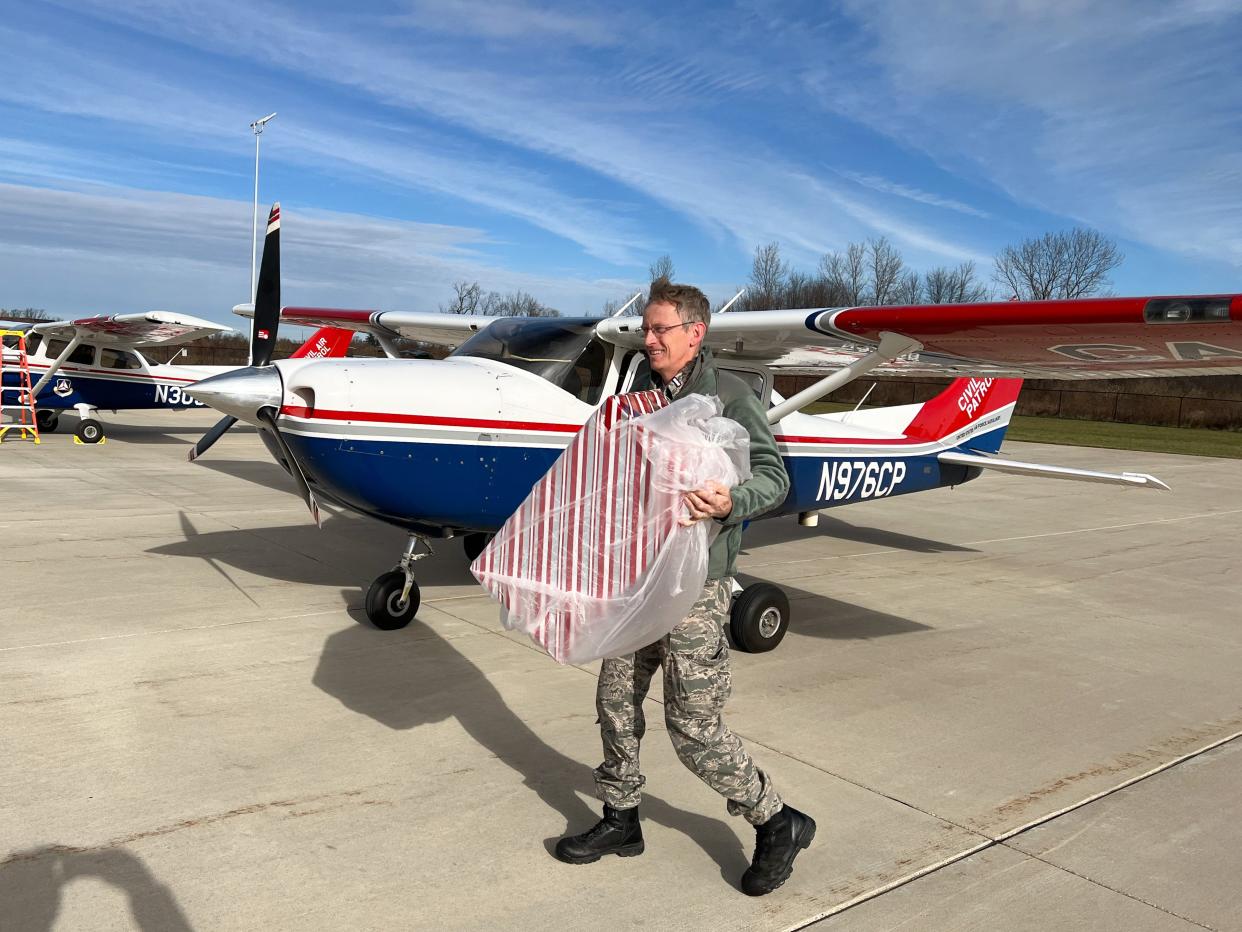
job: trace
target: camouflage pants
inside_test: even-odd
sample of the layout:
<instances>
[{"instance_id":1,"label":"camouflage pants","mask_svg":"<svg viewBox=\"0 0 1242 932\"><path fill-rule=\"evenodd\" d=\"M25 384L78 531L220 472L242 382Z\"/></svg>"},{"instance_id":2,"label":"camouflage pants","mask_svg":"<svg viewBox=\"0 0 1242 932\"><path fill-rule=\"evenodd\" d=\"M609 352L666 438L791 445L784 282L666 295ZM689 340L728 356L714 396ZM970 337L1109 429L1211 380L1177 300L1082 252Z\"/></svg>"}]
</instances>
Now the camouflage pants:
<instances>
[{"instance_id":1,"label":"camouflage pants","mask_svg":"<svg viewBox=\"0 0 1242 932\"><path fill-rule=\"evenodd\" d=\"M605 760L595 771L598 796L617 810L638 806L645 781L639 766L639 749L646 727L643 705L655 670L664 667L665 723L676 753L687 768L728 800L728 811L758 825L768 820L783 805L768 776L756 765L739 740L723 723L722 710L731 692L730 655L722 626L730 604L731 580L710 580L685 620L665 637L627 657L603 660L597 690L597 705Z\"/></svg>"}]
</instances>

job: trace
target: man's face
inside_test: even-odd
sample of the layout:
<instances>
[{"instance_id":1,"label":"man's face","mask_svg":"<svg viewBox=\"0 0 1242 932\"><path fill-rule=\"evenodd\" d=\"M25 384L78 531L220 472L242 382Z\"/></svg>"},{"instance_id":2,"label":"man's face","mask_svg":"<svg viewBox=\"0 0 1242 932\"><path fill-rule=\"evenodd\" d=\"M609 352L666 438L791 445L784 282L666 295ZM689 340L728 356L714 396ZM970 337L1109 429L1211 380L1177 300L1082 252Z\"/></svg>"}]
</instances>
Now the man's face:
<instances>
[{"instance_id":1,"label":"man's face","mask_svg":"<svg viewBox=\"0 0 1242 932\"><path fill-rule=\"evenodd\" d=\"M694 359L697 354L706 328L701 322L684 323L672 303L656 302L647 305L643 314L644 327L648 328L644 340L644 344L650 367L666 381L672 378Z\"/></svg>"}]
</instances>

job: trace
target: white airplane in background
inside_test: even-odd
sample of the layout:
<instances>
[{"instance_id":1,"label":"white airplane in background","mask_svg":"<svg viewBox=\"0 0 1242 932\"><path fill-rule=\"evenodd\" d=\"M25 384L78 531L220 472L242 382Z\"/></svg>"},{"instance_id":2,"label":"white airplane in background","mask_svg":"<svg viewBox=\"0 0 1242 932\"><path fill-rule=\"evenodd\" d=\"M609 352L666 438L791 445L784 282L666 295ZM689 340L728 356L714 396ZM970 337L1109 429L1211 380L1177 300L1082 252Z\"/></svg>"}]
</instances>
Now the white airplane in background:
<instances>
[{"instance_id":1,"label":"white airplane in background","mask_svg":"<svg viewBox=\"0 0 1242 932\"><path fill-rule=\"evenodd\" d=\"M80 419L74 431L83 442L96 443L104 438L103 426L97 416L99 410L156 409L182 409L203 405L184 392L187 387L202 379L233 370L237 366L176 365L152 362L142 355L140 348L173 346L232 329L199 318L163 311L34 323L0 323L0 328L24 331L38 427L43 432L55 432L62 410L76 410ZM322 328L290 358L343 357L354 332L345 329ZM4 337L4 404L17 402L17 337ZM275 330L261 344L275 344Z\"/></svg>"},{"instance_id":2,"label":"white airplane in background","mask_svg":"<svg viewBox=\"0 0 1242 932\"><path fill-rule=\"evenodd\" d=\"M355 329L374 335L393 357L398 336L456 346L447 360L367 359L283 360L273 364L256 351L253 366L192 385L189 392L227 415L253 423L275 457L289 472L318 523L320 498L407 530L409 542L395 569L376 578L366 596L366 612L377 628L394 629L409 624L420 604L412 566L431 539L464 536L468 556L475 556L550 467L605 396L630 390L647 367L640 317L533 319L279 306L279 206L270 218L255 308L256 333L274 332L280 321ZM714 314L705 341L721 367L749 382L765 407L792 483L786 500L764 518L791 514L810 524L825 508L960 484L988 470L1167 490L1149 474L1118 474L1019 462L997 456L1024 377L1085 378L1242 373L1242 295L808 309ZM940 395L924 403L822 415L801 414L798 409L873 369L958 376ZM777 586L760 582L741 591L734 600L729 630L736 645L747 651L772 650L788 630L789 601ZM772 390L772 369L818 363L829 372L818 383L786 400ZM195 448L200 453L217 437L218 424Z\"/></svg>"}]
</instances>

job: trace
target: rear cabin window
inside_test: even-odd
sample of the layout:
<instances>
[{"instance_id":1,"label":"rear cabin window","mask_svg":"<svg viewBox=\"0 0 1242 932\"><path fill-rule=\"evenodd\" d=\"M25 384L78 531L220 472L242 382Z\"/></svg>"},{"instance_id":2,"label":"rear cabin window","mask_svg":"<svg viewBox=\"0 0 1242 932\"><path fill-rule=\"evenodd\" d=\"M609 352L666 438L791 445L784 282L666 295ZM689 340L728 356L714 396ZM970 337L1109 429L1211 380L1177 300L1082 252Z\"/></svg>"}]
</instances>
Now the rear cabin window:
<instances>
[{"instance_id":1,"label":"rear cabin window","mask_svg":"<svg viewBox=\"0 0 1242 932\"><path fill-rule=\"evenodd\" d=\"M105 368L133 370L141 368L141 363L137 356L133 353L103 347L100 352L100 367Z\"/></svg>"},{"instance_id":2,"label":"rear cabin window","mask_svg":"<svg viewBox=\"0 0 1242 932\"><path fill-rule=\"evenodd\" d=\"M95 347L89 344L80 344L72 353L66 361L73 364L90 365L94 364ZM48 358L54 359L59 358L69 344L67 341L53 339L49 340L46 354Z\"/></svg>"}]
</instances>

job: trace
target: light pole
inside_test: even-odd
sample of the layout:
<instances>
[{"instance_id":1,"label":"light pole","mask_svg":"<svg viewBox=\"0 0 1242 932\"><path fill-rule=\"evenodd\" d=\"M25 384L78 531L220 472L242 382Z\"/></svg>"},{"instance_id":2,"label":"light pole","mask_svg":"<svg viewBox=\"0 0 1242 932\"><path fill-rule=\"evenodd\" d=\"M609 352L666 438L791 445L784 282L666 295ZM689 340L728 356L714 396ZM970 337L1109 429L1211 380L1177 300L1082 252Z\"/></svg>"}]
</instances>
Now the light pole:
<instances>
[{"instance_id":1,"label":"light pole","mask_svg":"<svg viewBox=\"0 0 1242 932\"><path fill-rule=\"evenodd\" d=\"M257 230L259 176L259 151L260 137L266 124L278 114L274 112L251 123L250 127L254 133L256 146L255 155L254 199L252 218L252 259L250 289L250 301L254 302L256 286Z\"/></svg>"}]
</instances>

